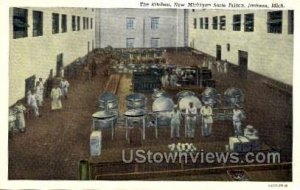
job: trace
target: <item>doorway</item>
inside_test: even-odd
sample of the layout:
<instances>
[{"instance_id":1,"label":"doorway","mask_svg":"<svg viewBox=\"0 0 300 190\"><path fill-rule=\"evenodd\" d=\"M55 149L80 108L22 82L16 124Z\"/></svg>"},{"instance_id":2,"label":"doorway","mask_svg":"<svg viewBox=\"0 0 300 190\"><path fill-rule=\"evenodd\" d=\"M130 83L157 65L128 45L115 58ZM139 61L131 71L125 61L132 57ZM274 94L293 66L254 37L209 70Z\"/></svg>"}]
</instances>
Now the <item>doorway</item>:
<instances>
[{"instance_id":1,"label":"doorway","mask_svg":"<svg viewBox=\"0 0 300 190\"><path fill-rule=\"evenodd\" d=\"M27 97L27 92L30 90L34 89L35 85L35 82L36 76L34 75L30 76L29 78L25 79L25 97Z\"/></svg>"},{"instance_id":2,"label":"doorway","mask_svg":"<svg viewBox=\"0 0 300 190\"><path fill-rule=\"evenodd\" d=\"M238 54L239 58L238 57L239 71L239 76L242 78L247 78L248 66L248 52L239 50Z\"/></svg>"},{"instance_id":3,"label":"doorway","mask_svg":"<svg viewBox=\"0 0 300 190\"><path fill-rule=\"evenodd\" d=\"M216 45L216 60L221 60L222 56L221 51L222 53L222 50L221 45Z\"/></svg>"},{"instance_id":4,"label":"doorway","mask_svg":"<svg viewBox=\"0 0 300 190\"><path fill-rule=\"evenodd\" d=\"M62 73L63 65L63 54L61 53L62 54L58 54L57 57L56 71L56 75L57 77L61 77Z\"/></svg>"}]
</instances>

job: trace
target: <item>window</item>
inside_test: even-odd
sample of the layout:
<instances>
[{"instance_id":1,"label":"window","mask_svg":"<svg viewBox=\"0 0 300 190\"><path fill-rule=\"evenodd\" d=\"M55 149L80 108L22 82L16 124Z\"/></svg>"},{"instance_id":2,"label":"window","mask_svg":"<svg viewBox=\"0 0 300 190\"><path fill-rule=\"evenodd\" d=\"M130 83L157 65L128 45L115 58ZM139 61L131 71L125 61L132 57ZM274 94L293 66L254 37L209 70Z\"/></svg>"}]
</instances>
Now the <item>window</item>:
<instances>
[{"instance_id":1,"label":"window","mask_svg":"<svg viewBox=\"0 0 300 190\"><path fill-rule=\"evenodd\" d=\"M62 33L67 32L67 15L62 15L62 22L61 26L62 30Z\"/></svg>"},{"instance_id":2,"label":"window","mask_svg":"<svg viewBox=\"0 0 300 190\"><path fill-rule=\"evenodd\" d=\"M33 11L33 36L42 36L43 34L43 13L39 11Z\"/></svg>"},{"instance_id":3,"label":"window","mask_svg":"<svg viewBox=\"0 0 300 190\"><path fill-rule=\"evenodd\" d=\"M76 16L72 16L72 30L75 31L76 31Z\"/></svg>"},{"instance_id":4,"label":"window","mask_svg":"<svg viewBox=\"0 0 300 190\"><path fill-rule=\"evenodd\" d=\"M225 30L226 28L226 17L224 16L220 16L220 30Z\"/></svg>"},{"instance_id":5,"label":"window","mask_svg":"<svg viewBox=\"0 0 300 190\"><path fill-rule=\"evenodd\" d=\"M267 21L268 29L268 33L282 33L282 11L276 11L272 12L268 12L268 23Z\"/></svg>"},{"instance_id":6,"label":"window","mask_svg":"<svg viewBox=\"0 0 300 190\"><path fill-rule=\"evenodd\" d=\"M233 31L240 31L241 29L241 15L233 15Z\"/></svg>"},{"instance_id":7,"label":"window","mask_svg":"<svg viewBox=\"0 0 300 190\"><path fill-rule=\"evenodd\" d=\"M13 37L14 39L18 38L27 37L27 29L29 25L28 24L28 13L27 9L13 8Z\"/></svg>"},{"instance_id":8,"label":"window","mask_svg":"<svg viewBox=\"0 0 300 190\"><path fill-rule=\"evenodd\" d=\"M134 40L136 39L132 38L127 38L126 43L126 47L129 48L134 48Z\"/></svg>"},{"instance_id":9,"label":"window","mask_svg":"<svg viewBox=\"0 0 300 190\"><path fill-rule=\"evenodd\" d=\"M80 16L77 16L77 30L80 31Z\"/></svg>"},{"instance_id":10,"label":"window","mask_svg":"<svg viewBox=\"0 0 300 190\"><path fill-rule=\"evenodd\" d=\"M154 30L158 29L159 25L159 17L154 17L152 18L151 19L151 29Z\"/></svg>"},{"instance_id":11,"label":"window","mask_svg":"<svg viewBox=\"0 0 300 190\"><path fill-rule=\"evenodd\" d=\"M85 30L85 25L86 21L85 23L85 17L82 17L83 23L83 30Z\"/></svg>"},{"instance_id":12,"label":"window","mask_svg":"<svg viewBox=\"0 0 300 190\"><path fill-rule=\"evenodd\" d=\"M151 41L151 48L159 48L160 46L160 39L158 38L152 38Z\"/></svg>"},{"instance_id":13,"label":"window","mask_svg":"<svg viewBox=\"0 0 300 190\"><path fill-rule=\"evenodd\" d=\"M59 14L55 13L53 13L52 16L52 33L54 34L59 33Z\"/></svg>"},{"instance_id":14,"label":"window","mask_svg":"<svg viewBox=\"0 0 300 190\"><path fill-rule=\"evenodd\" d=\"M200 18L200 29L203 29L204 21L203 23L203 18Z\"/></svg>"},{"instance_id":15,"label":"window","mask_svg":"<svg viewBox=\"0 0 300 190\"><path fill-rule=\"evenodd\" d=\"M268 33L281 33L282 31L282 11L275 11L273 12L268 12L268 23L267 21L268 29Z\"/></svg>"},{"instance_id":16,"label":"window","mask_svg":"<svg viewBox=\"0 0 300 190\"><path fill-rule=\"evenodd\" d=\"M93 18L91 18L90 21L90 28L93 29Z\"/></svg>"},{"instance_id":17,"label":"window","mask_svg":"<svg viewBox=\"0 0 300 190\"><path fill-rule=\"evenodd\" d=\"M86 28L89 29L89 18L87 16L86 21Z\"/></svg>"},{"instance_id":18,"label":"window","mask_svg":"<svg viewBox=\"0 0 300 190\"><path fill-rule=\"evenodd\" d=\"M254 14L245 14L244 31L247 32L253 32L254 30Z\"/></svg>"},{"instance_id":19,"label":"window","mask_svg":"<svg viewBox=\"0 0 300 190\"><path fill-rule=\"evenodd\" d=\"M126 17L126 26L127 30L132 30L136 29L136 23L135 18L128 17L127 19Z\"/></svg>"},{"instance_id":20,"label":"window","mask_svg":"<svg viewBox=\"0 0 300 190\"><path fill-rule=\"evenodd\" d=\"M197 27L197 20L198 19L194 18L194 23L193 21L194 29L198 28Z\"/></svg>"},{"instance_id":21,"label":"window","mask_svg":"<svg viewBox=\"0 0 300 190\"><path fill-rule=\"evenodd\" d=\"M213 30L217 30L218 28L218 18L216 15L214 18L213 16L213 20L212 27L213 25Z\"/></svg>"},{"instance_id":22,"label":"window","mask_svg":"<svg viewBox=\"0 0 300 190\"><path fill-rule=\"evenodd\" d=\"M209 18L207 16L205 19L205 29L208 29L209 27Z\"/></svg>"},{"instance_id":23,"label":"window","mask_svg":"<svg viewBox=\"0 0 300 190\"><path fill-rule=\"evenodd\" d=\"M230 49L230 45L231 44L227 43L227 50L229 53Z\"/></svg>"},{"instance_id":24,"label":"window","mask_svg":"<svg viewBox=\"0 0 300 190\"><path fill-rule=\"evenodd\" d=\"M293 34L294 32L294 10L288 10L288 34Z\"/></svg>"}]
</instances>

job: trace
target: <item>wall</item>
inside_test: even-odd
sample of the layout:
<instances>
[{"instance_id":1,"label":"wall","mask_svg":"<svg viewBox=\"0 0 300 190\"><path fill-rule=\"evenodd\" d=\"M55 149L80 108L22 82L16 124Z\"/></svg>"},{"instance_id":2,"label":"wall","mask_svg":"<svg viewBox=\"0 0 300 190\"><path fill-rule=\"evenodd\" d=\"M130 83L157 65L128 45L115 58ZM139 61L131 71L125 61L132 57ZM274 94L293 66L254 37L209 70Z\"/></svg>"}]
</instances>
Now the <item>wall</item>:
<instances>
[{"instance_id":1,"label":"wall","mask_svg":"<svg viewBox=\"0 0 300 190\"><path fill-rule=\"evenodd\" d=\"M96 41L97 47L105 47L109 45L115 48L126 48L126 38L135 38L135 47L151 47L151 38L160 38L160 47L184 47L184 14L183 10L167 9L122 9L96 9ZM136 30L126 30L126 17L134 17L136 20ZM160 17L158 30L151 30L151 17Z\"/></svg>"},{"instance_id":2,"label":"wall","mask_svg":"<svg viewBox=\"0 0 300 190\"><path fill-rule=\"evenodd\" d=\"M222 59L226 59L233 64L238 64L238 50L248 51L248 69L255 72L292 86L293 62L293 35L287 33L287 22L288 12L283 10L283 17L282 32L281 34L267 33L267 10L195 10L194 13L191 9L189 12L189 44L194 44L194 48L204 52L213 56L216 56L216 45L218 44L222 46ZM221 16L226 15L226 30L212 30L212 16ZM248 13L254 13L254 32L244 32L243 22L244 24L244 14ZM242 14L242 26L241 31L233 31L232 20L234 14ZM209 30L200 29L199 24L199 17L209 17ZM193 22L193 18L197 18L197 29L194 29ZM229 43L231 50L227 52L227 43Z\"/></svg>"},{"instance_id":3,"label":"wall","mask_svg":"<svg viewBox=\"0 0 300 190\"><path fill-rule=\"evenodd\" d=\"M25 79L35 74L37 79L41 77L45 80L48 76L50 69L53 69L55 76L56 72L56 60L58 54L63 53L63 62L65 67L79 57L85 56L88 51L88 41L90 41L90 51L92 48L92 41L95 40L95 22L93 25L93 29L83 30L83 25L82 16L92 18L94 23L95 21L95 11L91 9L79 8L26 8L28 11L28 37L23 38L13 39L13 23L12 18L13 10L11 7L10 14L10 39L9 76L9 105L13 104L25 95ZM43 11L43 36L32 37L32 10ZM60 32L57 34L52 34L52 13L60 13ZM72 31L72 15L80 16L81 27L80 31ZM61 14L67 14L67 33L61 33Z\"/></svg>"}]
</instances>

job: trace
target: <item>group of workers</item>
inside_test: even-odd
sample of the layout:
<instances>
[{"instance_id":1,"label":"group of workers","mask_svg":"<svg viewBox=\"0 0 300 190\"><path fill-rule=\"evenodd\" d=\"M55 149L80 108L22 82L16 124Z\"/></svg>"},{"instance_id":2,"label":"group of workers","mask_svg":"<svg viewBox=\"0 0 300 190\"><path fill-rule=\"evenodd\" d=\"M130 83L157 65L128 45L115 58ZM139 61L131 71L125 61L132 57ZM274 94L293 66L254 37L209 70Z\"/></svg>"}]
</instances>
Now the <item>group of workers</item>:
<instances>
[{"instance_id":1,"label":"group of workers","mask_svg":"<svg viewBox=\"0 0 300 190\"><path fill-rule=\"evenodd\" d=\"M185 131L186 137L189 138L193 139L195 136L195 129L197 125L197 117L199 114L196 107L195 107L193 102L190 102L188 108L186 109L184 114L182 114L179 109L178 111L178 106L174 106L174 110L171 113L171 123L170 121L171 135L170 133L171 138L180 138L180 128L183 118L184 115L185 117L185 127L186 125ZM200 110L200 114L202 122L202 136L207 137L211 135L212 134L213 114L213 110L209 103L205 101L205 106L202 106ZM242 111L238 105L235 105L233 109L233 117L232 117L234 132L236 136L241 136L242 134L242 122L245 118L245 116Z\"/></svg>"},{"instance_id":2,"label":"group of workers","mask_svg":"<svg viewBox=\"0 0 300 190\"><path fill-rule=\"evenodd\" d=\"M25 128L26 126L24 114L26 112L32 112L35 117L41 117L40 110L41 106L42 108L47 88L45 90L44 86L43 79L39 78L40 79L36 82L35 87L27 92L27 103L26 101L27 106L23 105L21 100L17 101L16 106L15 104L14 108L16 115L16 128L22 132L25 132ZM51 110L58 110L62 109L61 97L68 98L68 89L70 85L68 81L64 78L62 78L60 82L56 82L52 88L49 97L50 95L51 101Z\"/></svg>"},{"instance_id":3,"label":"group of workers","mask_svg":"<svg viewBox=\"0 0 300 190\"><path fill-rule=\"evenodd\" d=\"M216 72L220 73L224 73L227 74L228 72L229 64L226 58L224 61L216 59L214 60L210 58L208 58L204 60L202 64L202 67L206 67L210 70L213 70L213 67L216 68Z\"/></svg>"}]
</instances>

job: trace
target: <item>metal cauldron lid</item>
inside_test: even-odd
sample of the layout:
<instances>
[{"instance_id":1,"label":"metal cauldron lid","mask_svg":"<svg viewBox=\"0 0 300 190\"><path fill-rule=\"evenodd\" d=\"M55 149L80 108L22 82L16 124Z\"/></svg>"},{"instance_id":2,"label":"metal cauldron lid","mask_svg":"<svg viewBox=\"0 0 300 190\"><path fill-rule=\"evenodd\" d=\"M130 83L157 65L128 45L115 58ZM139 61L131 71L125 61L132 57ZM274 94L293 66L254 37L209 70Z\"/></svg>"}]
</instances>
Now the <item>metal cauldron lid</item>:
<instances>
[{"instance_id":1,"label":"metal cauldron lid","mask_svg":"<svg viewBox=\"0 0 300 190\"><path fill-rule=\"evenodd\" d=\"M159 112L172 111L174 108L174 103L172 99L167 97L160 97L158 98L153 102L152 107L152 111L155 112Z\"/></svg>"},{"instance_id":2,"label":"metal cauldron lid","mask_svg":"<svg viewBox=\"0 0 300 190\"><path fill-rule=\"evenodd\" d=\"M114 94L106 91L107 92L102 93L99 98L99 99L103 101L107 101L116 100L117 98L118 97Z\"/></svg>"},{"instance_id":3,"label":"metal cauldron lid","mask_svg":"<svg viewBox=\"0 0 300 190\"><path fill-rule=\"evenodd\" d=\"M186 90L179 92L176 94L176 96L178 100L178 101L182 98L188 96L196 96L196 94L194 92Z\"/></svg>"},{"instance_id":4,"label":"metal cauldron lid","mask_svg":"<svg viewBox=\"0 0 300 190\"><path fill-rule=\"evenodd\" d=\"M123 114L126 116L131 117L138 117L146 115L146 110L142 109L132 109L127 111Z\"/></svg>"},{"instance_id":5,"label":"metal cauldron lid","mask_svg":"<svg viewBox=\"0 0 300 190\"><path fill-rule=\"evenodd\" d=\"M231 87L227 89L224 93L225 96L236 96L237 95L244 96L244 95L241 89L233 87Z\"/></svg>"},{"instance_id":6,"label":"metal cauldron lid","mask_svg":"<svg viewBox=\"0 0 300 190\"><path fill-rule=\"evenodd\" d=\"M210 87L206 87L202 94L202 96L214 96L218 94L217 90L214 88Z\"/></svg>"},{"instance_id":7,"label":"metal cauldron lid","mask_svg":"<svg viewBox=\"0 0 300 190\"><path fill-rule=\"evenodd\" d=\"M179 104L179 108L180 110L187 109L189 107L189 103L192 102L193 102L194 106L198 109L200 109L202 107L202 103L201 102L198 98L199 97L193 96L186 96L182 98L181 99L178 104Z\"/></svg>"},{"instance_id":8,"label":"metal cauldron lid","mask_svg":"<svg viewBox=\"0 0 300 190\"><path fill-rule=\"evenodd\" d=\"M170 97L170 96L166 91L157 89L154 89L154 91L152 95L152 99L154 100L160 97Z\"/></svg>"},{"instance_id":9,"label":"metal cauldron lid","mask_svg":"<svg viewBox=\"0 0 300 190\"><path fill-rule=\"evenodd\" d=\"M103 110L105 111L101 111L95 112L92 116L93 118L102 119L111 118L117 115L115 114L117 113L115 113L111 111L107 111Z\"/></svg>"},{"instance_id":10,"label":"metal cauldron lid","mask_svg":"<svg viewBox=\"0 0 300 190\"><path fill-rule=\"evenodd\" d=\"M134 94L130 94L126 96L126 100L145 100L146 98L144 94L140 93L132 93Z\"/></svg>"}]
</instances>

